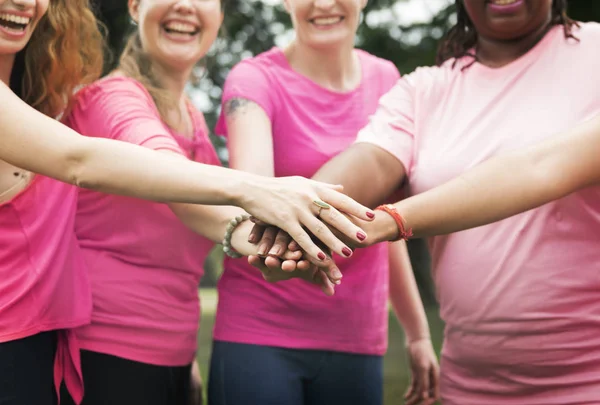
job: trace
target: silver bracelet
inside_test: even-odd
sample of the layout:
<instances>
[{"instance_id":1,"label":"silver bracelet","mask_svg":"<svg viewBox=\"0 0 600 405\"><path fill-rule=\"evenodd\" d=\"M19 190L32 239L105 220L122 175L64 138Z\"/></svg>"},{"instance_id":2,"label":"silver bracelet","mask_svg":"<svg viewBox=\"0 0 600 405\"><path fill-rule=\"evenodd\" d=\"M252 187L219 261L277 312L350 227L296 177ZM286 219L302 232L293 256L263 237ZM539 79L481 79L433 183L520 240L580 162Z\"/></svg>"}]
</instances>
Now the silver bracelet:
<instances>
[{"instance_id":1,"label":"silver bracelet","mask_svg":"<svg viewBox=\"0 0 600 405\"><path fill-rule=\"evenodd\" d=\"M238 225L250 218L250 215L246 214L242 214L235 217L230 221L226 228L226 231L222 242L223 248L223 252L228 256L232 258L240 258L244 256L237 252L236 252L231 245L231 239L233 232Z\"/></svg>"}]
</instances>

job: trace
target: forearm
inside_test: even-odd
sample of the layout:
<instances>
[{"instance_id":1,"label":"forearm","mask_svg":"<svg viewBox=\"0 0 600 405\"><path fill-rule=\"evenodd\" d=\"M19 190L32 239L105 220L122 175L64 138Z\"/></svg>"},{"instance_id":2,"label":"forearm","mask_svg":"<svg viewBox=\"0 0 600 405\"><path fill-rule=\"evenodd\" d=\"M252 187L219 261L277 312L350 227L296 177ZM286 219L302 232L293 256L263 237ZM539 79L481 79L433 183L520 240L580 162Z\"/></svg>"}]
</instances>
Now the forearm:
<instances>
[{"instance_id":1,"label":"forearm","mask_svg":"<svg viewBox=\"0 0 600 405\"><path fill-rule=\"evenodd\" d=\"M344 186L344 193L360 203L369 207L374 207L380 204L392 193L399 188L404 180L405 173L402 164L394 157L384 150L376 146L365 143L358 143L351 146L322 166L312 179L334 184L340 184Z\"/></svg>"},{"instance_id":2,"label":"forearm","mask_svg":"<svg viewBox=\"0 0 600 405\"><path fill-rule=\"evenodd\" d=\"M165 155L130 144L103 139L83 137L57 121L41 114L17 99L3 104L0 119L7 134L0 147L0 158L16 166L70 183L100 191L154 200L229 205L235 204L244 184L252 180L252 175L239 173L223 168L199 164Z\"/></svg>"},{"instance_id":3,"label":"forearm","mask_svg":"<svg viewBox=\"0 0 600 405\"><path fill-rule=\"evenodd\" d=\"M428 322L426 315L414 276L405 241L401 241L390 244L389 294L391 303L395 313L406 334L407 342L412 342L424 338L429 338L430 334Z\"/></svg>"},{"instance_id":4,"label":"forearm","mask_svg":"<svg viewBox=\"0 0 600 405\"><path fill-rule=\"evenodd\" d=\"M407 228L412 228L414 238L451 233L497 221L561 198L580 189L600 183L600 160L597 155L600 148L600 115L566 132L521 151L492 158L458 177L438 187L394 204L405 220ZM368 233L375 241L390 240L396 236L397 231L390 216L377 212L377 216Z\"/></svg>"}]
</instances>

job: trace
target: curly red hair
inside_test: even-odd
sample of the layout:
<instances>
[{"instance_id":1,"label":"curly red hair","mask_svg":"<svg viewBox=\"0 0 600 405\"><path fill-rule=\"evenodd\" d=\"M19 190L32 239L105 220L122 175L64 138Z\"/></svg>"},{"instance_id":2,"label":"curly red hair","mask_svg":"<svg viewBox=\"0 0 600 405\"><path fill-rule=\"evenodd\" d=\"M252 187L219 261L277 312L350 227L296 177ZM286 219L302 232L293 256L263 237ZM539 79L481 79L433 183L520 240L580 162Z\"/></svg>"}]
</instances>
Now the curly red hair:
<instances>
[{"instance_id":1,"label":"curly red hair","mask_svg":"<svg viewBox=\"0 0 600 405\"><path fill-rule=\"evenodd\" d=\"M42 113L55 118L67 112L71 105L75 91L79 87L90 83L101 76L103 64L104 38L100 30L99 25L90 7L89 0L50 0L47 12L40 20L27 46L17 55L11 78L11 88L27 103Z\"/></svg>"}]
</instances>

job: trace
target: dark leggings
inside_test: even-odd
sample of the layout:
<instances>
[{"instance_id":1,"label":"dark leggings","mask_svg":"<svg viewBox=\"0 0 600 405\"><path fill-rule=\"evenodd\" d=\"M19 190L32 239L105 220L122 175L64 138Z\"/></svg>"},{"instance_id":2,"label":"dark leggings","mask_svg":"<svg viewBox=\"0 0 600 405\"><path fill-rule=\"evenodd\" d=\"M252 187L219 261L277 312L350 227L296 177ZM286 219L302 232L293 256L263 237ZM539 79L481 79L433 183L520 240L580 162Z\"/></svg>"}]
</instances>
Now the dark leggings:
<instances>
[{"instance_id":1,"label":"dark leggings","mask_svg":"<svg viewBox=\"0 0 600 405\"><path fill-rule=\"evenodd\" d=\"M170 367L153 365L129 360L115 356L89 351L81 350L81 360L85 391L82 405L188 405L189 397L191 365L178 367ZM61 405L75 405L63 385L61 392Z\"/></svg>"},{"instance_id":2,"label":"dark leggings","mask_svg":"<svg viewBox=\"0 0 600 405\"><path fill-rule=\"evenodd\" d=\"M383 358L379 356L360 355L347 353L327 351L286 349L273 347L214 341L208 385L209 405L381 405L383 401Z\"/></svg>"},{"instance_id":3,"label":"dark leggings","mask_svg":"<svg viewBox=\"0 0 600 405\"><path fill-rule=\"evenodd\" d=\"M55 405L57 401L53 375L55 354L57 341L55 332L45 332L22 339L0 343L0 405Z\"/></svg>"}]
</instances>

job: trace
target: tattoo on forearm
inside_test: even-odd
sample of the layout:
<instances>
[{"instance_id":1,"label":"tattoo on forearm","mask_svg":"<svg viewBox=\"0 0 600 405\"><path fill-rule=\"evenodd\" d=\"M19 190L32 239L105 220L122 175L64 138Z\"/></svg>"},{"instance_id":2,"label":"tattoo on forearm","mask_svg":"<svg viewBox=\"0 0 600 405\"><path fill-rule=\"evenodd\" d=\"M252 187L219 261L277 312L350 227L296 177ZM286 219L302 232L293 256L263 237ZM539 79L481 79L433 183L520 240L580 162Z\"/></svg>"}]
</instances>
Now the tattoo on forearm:
<instances>
[{"instance_id":1,"label":"tattoo on forearm","mask_svg":"<svg viewBox=\"0 0 600 405\"><path fill-rule=\"evenodd\" d=\"M225 108L225 114L229 117L233 115L237 112L243 112L248 105L253 104L253 102L249 100L241 98L234 98L226 103Z\"/></svg>"}]
</instances>

